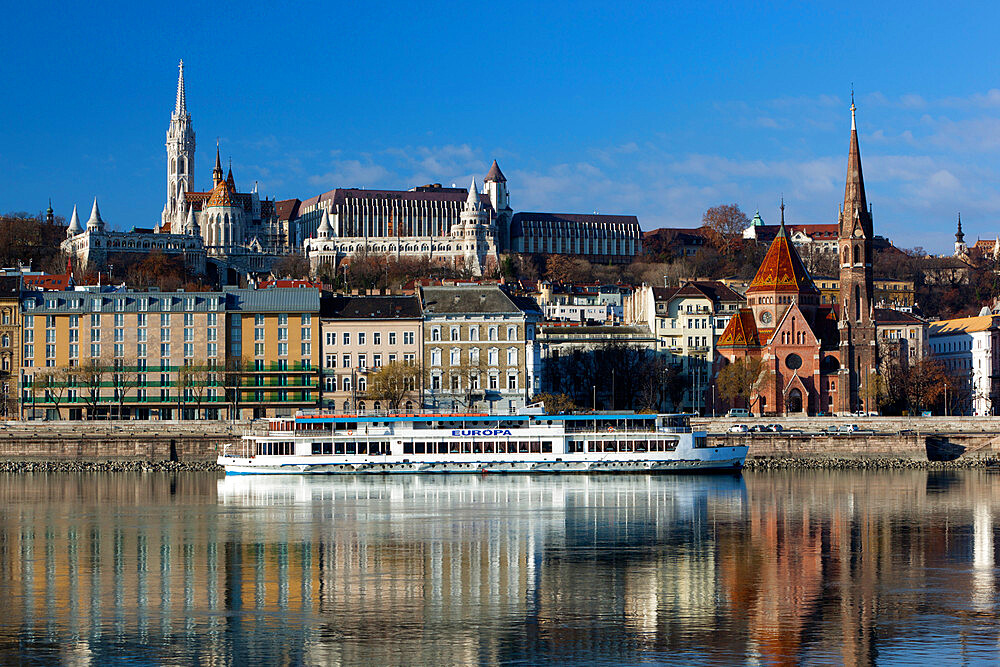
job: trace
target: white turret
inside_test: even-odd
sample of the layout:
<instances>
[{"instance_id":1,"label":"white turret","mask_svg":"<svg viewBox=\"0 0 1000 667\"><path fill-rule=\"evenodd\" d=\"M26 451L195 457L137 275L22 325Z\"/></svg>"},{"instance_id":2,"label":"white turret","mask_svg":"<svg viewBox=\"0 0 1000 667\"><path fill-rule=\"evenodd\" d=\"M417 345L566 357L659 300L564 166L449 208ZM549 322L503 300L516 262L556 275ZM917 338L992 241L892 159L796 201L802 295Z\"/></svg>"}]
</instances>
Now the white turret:
<instances>
[{"instance_id":1,"label":"white turret","mask_svg":"<svg viewBox=\"0 0 1000 667\"><path fill-rule=\"evenodd\" d=\"M104 229L104 222L101 217L98 205L97 198L95 197L90 217L86 224L87 228L93 233L103 233Z\"/></svg>"},{"instance_id":2,"label":"white turret","mask_svg":"<svg viewBox=\"0 0 1000 667\"><path fill-rule=\"evenodd\" d=\"M200 229L195 215L193 206L188 208L187 218L184 232L185 231L188 235L196 236L200 236Z\"/></svg>"},{"instance_id":3,"label":"white turret","mask_svg":"<svg viewBox=\"0 0 1000 667\"><path fill-rule=\"evenodd\" d=\"M80 233L84 230L81 226L76 206L74 205L70 223L67 229L67 238L70 238Z\"/></svg>"},{"instance_id":4,"label":"white turret","mask_svg":"<svg viewBox=\"0 0 1000 667\"><path fill-rule=\"evenodd\" d=\"M333 229L330 220L328 210L324 208L323 212L321 222L317 229L316 236L317 239L328 239L333 233Z\"/></svg>"}]
</instances>

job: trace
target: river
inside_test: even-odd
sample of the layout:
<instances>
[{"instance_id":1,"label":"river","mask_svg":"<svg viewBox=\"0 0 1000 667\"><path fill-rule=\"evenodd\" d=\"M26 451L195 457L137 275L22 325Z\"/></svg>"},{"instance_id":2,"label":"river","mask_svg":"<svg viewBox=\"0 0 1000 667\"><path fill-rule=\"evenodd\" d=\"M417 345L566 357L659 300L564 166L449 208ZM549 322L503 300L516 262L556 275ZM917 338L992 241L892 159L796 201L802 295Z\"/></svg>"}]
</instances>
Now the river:
<instances>
[{"instance_id":1,"label":"river","mask_svg":"<svg viewBox=\"0 0 1000 667\"><path fill-rule=\"evenodd\" d=\"M751 471L741 476L514 476L226 477L213 473L0 474L0 664L301 664L388 665L547 664L893 664L1000 662L996 554L1000 475L984 470L942 471Z\"/></svg>"}]
</instances>

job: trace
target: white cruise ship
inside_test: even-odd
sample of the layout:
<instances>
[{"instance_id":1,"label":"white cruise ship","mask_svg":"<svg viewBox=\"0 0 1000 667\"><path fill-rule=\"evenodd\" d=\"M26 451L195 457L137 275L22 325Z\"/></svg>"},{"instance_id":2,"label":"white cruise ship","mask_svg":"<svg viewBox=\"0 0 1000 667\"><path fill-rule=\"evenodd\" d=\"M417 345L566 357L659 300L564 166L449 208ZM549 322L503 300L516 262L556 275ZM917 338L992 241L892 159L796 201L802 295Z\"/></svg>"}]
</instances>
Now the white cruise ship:
<instances>
[{"instance_id":1,"label":"white cruise ship","mask_svg":"<svg viewBox=\"0 0 1000 667\"><path fill-rule=\"evenodd\" d=\"M400 414L388 415L299 413L292 417L269 419L267 434L246 435L237 446L228 445L217 461L230 474L537 473L602 472L669 472L732 471L742 469L748 446L709 447L706 432L692 432L689 415L620 412L562 415L533 414L530 408L521 414L503 415L479 414Z\"/></svg>"}]
</instances>

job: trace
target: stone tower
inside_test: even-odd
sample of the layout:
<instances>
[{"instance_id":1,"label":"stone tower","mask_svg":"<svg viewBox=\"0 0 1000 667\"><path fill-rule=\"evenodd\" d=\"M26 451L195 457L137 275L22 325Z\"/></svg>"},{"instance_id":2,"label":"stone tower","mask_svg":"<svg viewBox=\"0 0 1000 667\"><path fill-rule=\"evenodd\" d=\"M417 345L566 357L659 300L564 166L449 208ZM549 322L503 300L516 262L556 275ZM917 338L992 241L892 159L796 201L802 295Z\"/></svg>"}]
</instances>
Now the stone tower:
<instances>
[{"instance_id":1,"label":"stone tower","mask_svg":"<svg viewBox=\"0 0 1000 667\"><path fill-rule=\"evenodd\" d=\"M873 224L865 193L855 115L855 107L852 94L852 122L844 201L839 220L840 311L839 324L841 360L841 376L839 386L841 411L876 410L875 377L878 360L873 289Z\"/></svg>"},{"instance_id":2,"label":"stone tower","mask_svg":"<svg viewBox=\"0 0 1000 667\"><path fill-rule=\"evenodd\" d=\"M179 64L179 70L175 106L166 137L167 167L167 197L162 218L162 224L170 223L180 228L185 223L185 193L191 190L194 182L195 135L190 116L186 106L186 97L183 59Z\"/></svg>"},{"instance_id":3,"label":"stone tower","mask_svg":"<svg viewBox=\"0 0 1000 667\"><path fill-rule=\"evenodd\" d=\"M490 169L484 180L485 191L489 198L496 215L495 224L497 232L497 241L503 251L510 251L510 242L509 233L513 212L509 204L509 196L507 184L507 180L500 169L496 160L494 160Z\"/></svg>"}]
</instances>

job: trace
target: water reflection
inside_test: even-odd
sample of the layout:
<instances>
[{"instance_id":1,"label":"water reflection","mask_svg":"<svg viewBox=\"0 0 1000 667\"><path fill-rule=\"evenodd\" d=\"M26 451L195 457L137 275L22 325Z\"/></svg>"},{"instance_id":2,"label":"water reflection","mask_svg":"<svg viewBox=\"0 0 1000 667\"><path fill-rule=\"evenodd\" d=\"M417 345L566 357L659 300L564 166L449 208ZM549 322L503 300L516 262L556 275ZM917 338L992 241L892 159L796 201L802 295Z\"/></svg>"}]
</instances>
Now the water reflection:
<instances>
[{"instance_id":1,"label":"water reflection","mask_svg":"<svg viewBox=\"0 0 1000 667\"><path fill-rule=\"evenodd\" d=\"M996 660L998 651L994 517L1000 497L989 472L934 473L909 471L878 473L780 473L725 477L594 476L584 477L227 477L208 475L0 475L0 606L0 661L91 664L127 659L150 662L362 664L579 663L862 663L923 660Z\"/></svg>"}]
</instances>

